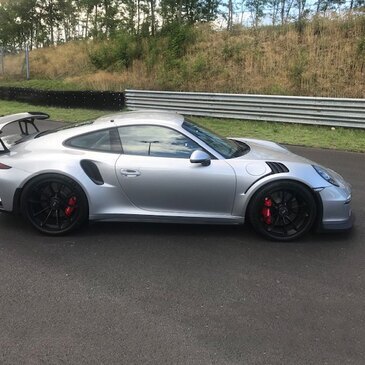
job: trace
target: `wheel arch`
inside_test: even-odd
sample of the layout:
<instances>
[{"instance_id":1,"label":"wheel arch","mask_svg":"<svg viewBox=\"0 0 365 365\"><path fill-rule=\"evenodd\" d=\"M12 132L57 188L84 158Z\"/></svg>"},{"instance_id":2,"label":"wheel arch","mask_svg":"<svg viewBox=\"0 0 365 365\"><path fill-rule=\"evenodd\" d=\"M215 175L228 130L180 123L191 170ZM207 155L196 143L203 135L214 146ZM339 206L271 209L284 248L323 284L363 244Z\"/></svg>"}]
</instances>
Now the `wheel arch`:
<instances>
[{"instance_id":1,"label":"wheel arch","mask_svg":"<svg viewBox=\"0 0 365 365\"><path fill-rule=\"evenodd\" d=\"M322 203L317 191L301 181L285 178L287 179L273 179L255 189L247 203L245 214L245 219L250 223L257 233L271 240L278 241L291 241L303 236L310 231L317 230L323 213ZM297 202L292 210L293 206L286 203L289 201L284 199L289 190L289 196L293 197ZM278 197L275 203L274 193L281 192ZM271 213L274 217L274 221L271 220ZM269 207L274 206L274 211Z\"/></svg>"},{"instance_id":2,"label":"wheel arch","mask_svg":"<svg viewBox=\"0 0 365 365\"><path fill-rule=\"evenodd\" d=\"M88 213L89 215L90 204L90 200L84 185L77 179L73 176L69 174L63 172L57 171L44 171L38 174L34 174L30 176L22 182L21 186L18 187L15 191L13 202L13 211L16 215L21 213L21 202L22 194L26 186L30 184L34 179L39 178L46 175L56 175L60 177L66 177L70 179L80 187L84 194L86 198Z\"/></svg>"},{"instance_id":3,"label":"wheel arch","mask_svg":"<svg viewBox=\"0 0 365 365\"><path fill-rule=\"evenodd\" d=\"M306 189L310 193L314 199L316 206L316 215L315 220L314 227L318 228L321 223L323 212L323 204L318 191L305 182L291 177L281 177L283 178L278 178L267 180L263 182L260 179L256 184L252 185L246 193L247 198L244 206L244 210L243 214L245 218L245 221L249 221L249 213L250 205L254 197L263 189L270 184L277 183L294 183L300 185Z\"/></svg>"}]
</instances>

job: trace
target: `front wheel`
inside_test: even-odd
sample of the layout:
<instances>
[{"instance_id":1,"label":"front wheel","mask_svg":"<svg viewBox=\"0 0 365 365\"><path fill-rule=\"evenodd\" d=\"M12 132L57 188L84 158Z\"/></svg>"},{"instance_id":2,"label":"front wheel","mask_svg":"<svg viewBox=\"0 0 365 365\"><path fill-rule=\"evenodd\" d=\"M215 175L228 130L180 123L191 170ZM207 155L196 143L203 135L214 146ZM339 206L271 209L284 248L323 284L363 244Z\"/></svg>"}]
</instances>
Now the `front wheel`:
<instances>
[{"instance_id":1,"label":"front wheel","mask_svg":"<svg viewBox=\"0 0 365 365\"><path fill-rule=\"evenodd\" d=\"M67 233L75 229L87 220L88 214L88 208L87 199L81 187L74 181L68 177L56 174L46 174L37 177L30 181L25 187L21 196L21 209L22 213L26 218L35 228L44 233L52 235L58 235Z\"/></svg>"},{"instance_id":2,"label":"front wheel","mask_svg":"<svg viewBox=\"0 0 365 365\"><path fill-rule=\"evenodd\" d=\"M287 181L283 182L278 181L267 185L256 193L249 204L248 213L249 220L256 231L267 238L279 241L288 241L296 239L302 236L310 230L315 222L317 211L316 203L312 194L306 187L299 183Z\"/></svg>"}]
</instances>

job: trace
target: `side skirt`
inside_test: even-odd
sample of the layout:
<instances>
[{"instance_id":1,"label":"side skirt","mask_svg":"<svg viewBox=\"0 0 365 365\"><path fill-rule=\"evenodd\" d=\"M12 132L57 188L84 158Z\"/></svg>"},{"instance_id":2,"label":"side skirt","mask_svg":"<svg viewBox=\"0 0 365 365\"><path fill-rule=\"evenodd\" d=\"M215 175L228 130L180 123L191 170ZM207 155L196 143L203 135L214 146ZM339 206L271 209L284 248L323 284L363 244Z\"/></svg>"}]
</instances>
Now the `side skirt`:
<instances>
[{"instance_id":1,"label":"side skirt","mask_svg":"<svg viewBox=\"0 0 365 365\"><path fill-rule=\"evenodd\" d=\"M90 221L120 222L139 222L162 223L171 223L194 224L211 224L232 225L236 225L243 224L245 220L244 217L240 217L232 216L232 218L210 217L205 217L167 216L161 216L139 215L109 215L105 216L89 216Z\"/></svg>"}]
</instances>

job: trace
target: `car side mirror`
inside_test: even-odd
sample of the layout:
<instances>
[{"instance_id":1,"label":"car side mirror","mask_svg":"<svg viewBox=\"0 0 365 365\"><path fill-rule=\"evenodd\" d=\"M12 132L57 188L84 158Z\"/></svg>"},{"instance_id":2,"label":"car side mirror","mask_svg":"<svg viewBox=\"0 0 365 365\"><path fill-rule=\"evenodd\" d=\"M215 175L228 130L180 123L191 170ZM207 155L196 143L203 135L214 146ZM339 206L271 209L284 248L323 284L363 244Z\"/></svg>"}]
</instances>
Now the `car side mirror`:
<instances>
[{"instance_id":1,"label":"car side mirror","mask_svg":"<svg viewBox=\"0 0 365 365\"><path fill-rule=\"evenodd\" d=\"M205 152L201 150L197 150L193 151L190 157L190 162L193 163L199 163L203 165L204 166L209 166L211 162L211 159L209 155Z\"/></svg>"}]
</instances>

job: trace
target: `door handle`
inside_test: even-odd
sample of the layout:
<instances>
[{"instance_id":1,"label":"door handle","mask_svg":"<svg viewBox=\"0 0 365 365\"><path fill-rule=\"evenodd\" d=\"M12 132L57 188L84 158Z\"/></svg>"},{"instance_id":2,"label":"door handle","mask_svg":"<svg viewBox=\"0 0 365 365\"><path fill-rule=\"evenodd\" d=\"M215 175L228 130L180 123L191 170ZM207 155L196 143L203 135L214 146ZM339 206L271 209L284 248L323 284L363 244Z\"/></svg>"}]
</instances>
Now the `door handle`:
<instances>
[{"instance_id":1,"label":"door handle","mask_svg":"<svg viewBox=\"0 0 365 365\"><path fill-rule=\"evenodd\" d=\"M139 170L131 169L121 169L120 171L123 176L130 177L136 177L141 175L141 172Z\"/></svg>"}]
</instances>

